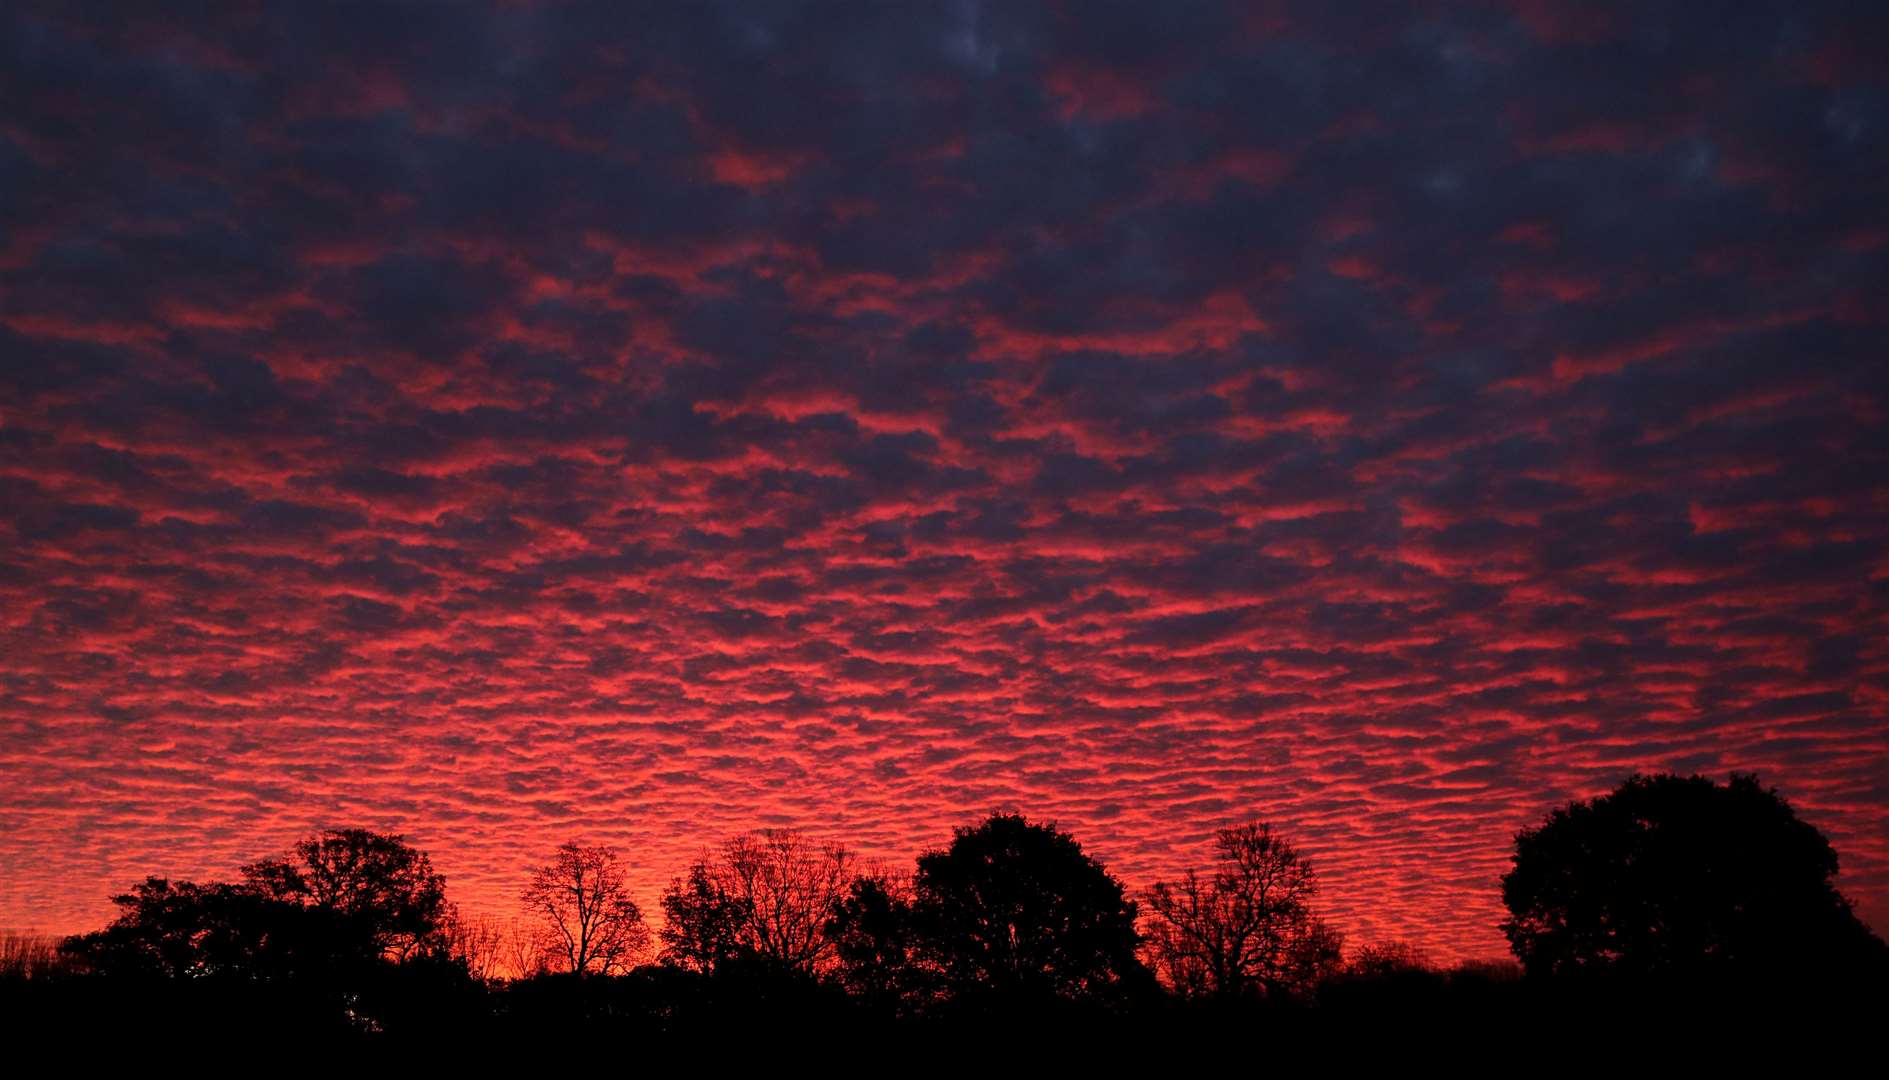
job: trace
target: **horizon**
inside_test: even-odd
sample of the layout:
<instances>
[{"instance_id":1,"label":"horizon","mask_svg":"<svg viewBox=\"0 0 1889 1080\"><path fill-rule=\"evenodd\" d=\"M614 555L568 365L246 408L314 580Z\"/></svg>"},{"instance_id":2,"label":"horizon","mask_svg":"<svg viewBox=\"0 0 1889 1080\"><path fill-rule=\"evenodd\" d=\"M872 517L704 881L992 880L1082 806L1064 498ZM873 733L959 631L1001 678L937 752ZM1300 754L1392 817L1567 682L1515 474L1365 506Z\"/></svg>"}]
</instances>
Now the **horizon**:
<instances>
[{"instance_id":1,"label":"horizon","mask_svg":"<svg viewBox=\"0 0 1889 1080\"><path fill-rule=\"evenodd\" d=\"M1331 902L1331 885L1316 851L1301 851L1320 879L1314 909L1343 934L1343 947L1347 957L1364 948L1403 944L1419 949L1425 960L1443 969L1517 963L1505 941L1496 951L1468 952L1427 942L1421 935L1367 932L1381 925ZM755 835L770 827L758 827L743 834L732 834L695 847L689 856L664 874L634 860L633 853L617 849L632 897L652 928L664 924L658 896L686 875L690 864L718 858L724 842L738 835ZM508 935L517 932L516 921L530 922L534 917L514 888L508 895L503 884L489 883L472 904L462 902L465 891L436 859L431 860L445 879L447 897L460 917L470 921L487 920ZM975 815L949 827L935 843L901 857L857 850L838 836L796 827L787 830L816 842L834 844L845 849L862 872L909 877L911 864L924 853L944 850L956 830L976 825L983 815ZM1147 897L1156 879L1140 881L1124 876L1109 858L1075 835L1075 841L1125 887L1126 895L1140 906L1142 919L1148 918ZM117 908L107 900L99 918L69 929L0 926L0 933L57 939L94 930L106 924ZM194 874L150 871L122 884L126 890L147 876L201 884L239 879L238 866ZM1172 883L1188 870L1211 870L1212 834L1197 842L1198 857L1160 874L1158 880ZM296 836L276 848L241 860L244 865L289 853ZM529 866L521 866L515 876L521 884L551 855L549 848ZM369 831L395 835L431 857L421 838L369 827ZM656 963L656 948L653 942L639 952L639 963ZM573 836L568 841L587 847L601 843L592 836ZM355 826L340 823L311 830L307 835ZM1060 828L1060 823L1045 818L1038 823ZM1015 808L999 808L989 813L1016 813ZM1279 834L1292 841L1290 830L1279 829ZM1539 827L1541 816L1527 824ZM1607 794L1608 790L1594 792L1592 798ZM1841 873L1834 884L1844 886Z\"/></svg>"}]
</instances>

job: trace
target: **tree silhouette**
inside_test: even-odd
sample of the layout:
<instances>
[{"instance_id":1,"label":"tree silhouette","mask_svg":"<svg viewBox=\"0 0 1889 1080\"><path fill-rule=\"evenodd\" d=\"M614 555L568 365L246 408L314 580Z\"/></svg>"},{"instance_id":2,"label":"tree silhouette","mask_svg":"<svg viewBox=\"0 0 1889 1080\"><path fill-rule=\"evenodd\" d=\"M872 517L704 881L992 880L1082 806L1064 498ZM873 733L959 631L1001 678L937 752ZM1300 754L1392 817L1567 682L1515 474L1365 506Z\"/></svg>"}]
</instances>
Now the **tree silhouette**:
<instances>
[{"instance_id":1,"label":"tree silhouette","mask_svg":"<svg viewBox=\"0 0 1889 1080\"><path fill-rule=\"evenodd\" d=\"M489 916L468 917L455 913L445 926L446 953L462 964L470 976L483 982L497 978L505 964L506 930L497 920Z\"/></svg>"},{"instance_id":2,"label":"tree silhouette","mask_svg":"<svg viewBox=\"0 0 1889 1080\"><path fill-rule=\"evenodd\" d=\"M949 848L920 855L914 880L913 917L917 958L940 975L947 990L961 997L991 995L1016 999L1120 996L1146 980L1147 973L1137 955L1136 906L1117 881L1067 834L1012 814L994 814L976 827L958 828Z\"/></svg>"},{"instance_id":3,"label":"tree silhouette","mask_svg":"<svg viewBox=\"0 0 1889 1080\"><path fill-rule=\"evenodd\" d=\"M448 932L455 913L446 899L446 883L426 855L396 836L356 829L338 829L301 839L288 855L242 866L243 882L178 882L152 877L112 901L122 910L105 930L68 940L63 949L97 972L166 978L246 978L251 981L296 978L305 982L358 987L373 979L378 960L406 961L448 951Z\"/></svg>"},{"instance_id":4,"label":"tree silhouette","mask_svg":"<svg viewBox=\"0 0 1889 1080\"><path fill-rule=\"evenodd\" d=\"M813 974L823 967L832 950L824 928L838 907L850 881L851 854L837 845L813 843L795 831L767 829L733 838L725 844L719 870L723 891L737 902L746 917L745 944L752 953L782 971Z\"/></svg>"},{"instance_id":5,"label":"tree silhouette","mask_svg":"<svg viewBox=\"0 0 1889 1080\"><path fill-rule=\"evenodd\" d=\"M715 859L704 858L691 867L687 882L675 882L664 896L666 954L679 965L709 972L735 959L751 961L781 973L813 976L828 967L833 951L825 929L849 886L852 856L841 846L813 842L795 831L766 829L728 839Z\"/></svg>"},{"instance_id":6,"label":"tree silhouette","mask_svg":"<svg viewBox=\"0 0 1889 1080\"><path fill-rule=\"evenodd\" d=\"M359 922L334 911L270 897L249 883L175 881L152 876L113 900L120 912L105 929L65 939L60 948L89 991L75 1002L74 1034L169 1035L181 1025L216 1024L222 1037L235 1034L303 1041L350 1037L385 1028L384 1019L401 994L388 994L390 975L408 967L385 960Z\"/></svg>"},{"instance_id":7,"label":"tree silhouette","mask_svg":"<svg viewBox=\"0 0 1889 1080\"><path fill-rule=\"evenodd\" d=\"M924 994L923 974L913 962L915 930L910 893L883 874L856 877L828 921L826 931L835 953L834 976L842 988L869 1006L894 1011Z\"/></svg>"},{"instance_id":8,"label":"tree silhouette","mask_svg":"<svg viewBox=\"0 0 1889 1080\"><path fill-rule=\"evenodd\" d=\"M1425 949L1406 942L1396 940L1368 944L1357 949L1348 960L1345 966L1346 973L1353 976L1374 979L1387 979L1435 972L1436 968Z\"/></svg>"},{"instance_id":9,"label":"tree silhouette","mask_svg":"<svg viewBox=\"0 0 1889 1080\"><path fill-rule=\"evenodd\" d=\"M697 1039L730 1029L767 1037L841 1028L888 1038L1049 1033L1114 1045L1122 1034L1216 1037L1215 1024L1248 1024L1254 1003L1280 998L1315 1031L1430 1027L1458 1016L1501 1032L1538 1022L1559 1036L1631 1028L1639 1016L1665 1028L1737 1015L1781 1031L1810 1024L1873 1031L1889 955L1830 884L1837 862L1825 839L1749 776L1722 787L1697 777L1635 777L1610 795L1559 810L1518 836L1515 868L1503 881L1515 951L1535 974L1601 971L1626 977L1602 982L1522 980L1515 964L1434 969L1417 948L1396 942L1362 947L1341 970L1339 938L1311 912L1318 882L1302 853L1263 824L1218 832L1215 867L1152 888L1146 955L1190 1007L1170 1009L1150 994L1156 979L1138 956L1137 908L1117 881L1067 834L1008 813L956 830L948 847L922 854L910 884L878 872L845 877L851 856L790 833L748 833L701 859L663 895L662 964L631 968L650 936L613 850L567 843L535 874L509 933L490 919L459 919L425 857L396 838L352 829L306 839L287 858L251 863L238 883L148 879L114 899L120 913L102 930L65 939L50 963L0 939L0 1015L140 1037L182 1032L199 1041L247 1031L282 1045L320 1045L327 1040L433 1045L469 1030L536 1043L561 1032L622 1039ZM554 970L619 978L534 978Z\"/></svg>"},{"instance_id":10,"label":"tree silhouette","mask_svg":"<svg viewBox=\"0 0 1889 1080\"><path fill-rule=\"evenodd\" d=\"M444 879L432 869L429 858L396 836L353 829L320 833L296 843L289 857L262 860L242 867L242 883L174 881L153 877L113 899L121 914L102 931L69 939L64 948L95 971L175 978L304 978L358 982L380 959L403 960L445 948L452 909L445 896Z\"/></svg>"},{"instance_id":11,"label":"tree silhouette","mask_svg":"<svg viewBox=\"0 0 1889 1080\"><path fill-rule=\"evenodd\" d=\"M1512 870L1502 880L1502 896L1511 916L1501 926L1529 975L1603 973L1639 975L1765 975L1822 970L1870 961L1880 965L1885 946L1854 917L1849 903L1832 885L1838 857L1825 838L1754 776L1735 774L1724 787L1700 776L1635 775L1609 794L1554 810L1540 826L1518 832Z\"/></svg>"},{"instance_id":12,"label":"tree silhouette","mask_svg":"<svg viewBox=\"0 0 1889 1080\"><path fill-rule=\"evenodd\" d=\"M1190 868L1178 883L1156 882L1150 893L1149 949L1158 973L1174 991L1184 996L1233 997L1251 993L1273 995L1306 992L1341 965L1342 938L1313 914L1310 903L1317 893L1316 872L1296 847L1264 823L1219 830L1215 837L1216 867L1205 880Z\"/></svg>"},{"instance_id":13,"label":"tree silhouette","mask_svg":"<svg viewBox=\"0 0 1889 1080\"><path fill-rule=\"evenodd\" d=\"M728 894L703 860L692 865L685 878L673 880L660 900L665 919L660 933L663 964L712 975L743 958L746 948L744 933L751 917L744 902Z\"/></svg>"},{"instance_id":14,"label":"tree silhouette","mask_svg":"<svg viewBox=\"0 0 1889 1080\"><path fill-rule=\"evenodd\" d=\"M356 829L329 830L297 842L290 858L265 859L241 868L249 887L270 899L322 910L356 926L375 953L403 960L420 951L444 949L454 913L446 898L444 877L433 870L428 855L406 844L401 836Z\"/></svg>"},{"instance_id":15,"label":"tree silhouette","mask_svg":"<svg viewBox=\"0 0 1889 1080\"><path fill-rule=\"evenodd\" d=\"M616 849L606 846L582 846L569 841L559 847L552 861L535 869L521 897L527 909L537 917L550 956L575 976L622 973L634 965L635 957L648 945L648 930L641 911L630 896Z\"/></svg>"},{"instance_id":16,"label":"tree silhouette","mask_svg":"<svg viewBox=\"0 0 1889 1080\"><path fill-rule=\"evenodd\" d=\"M322 833L297 843L290 857L264 860L243 867L243 881L196 883L151 877L115 899L120 914L101 931L69 938L60 947L79 969L99 977L104 988L165 981L162 991L146 986L140 1009L117 1015L120 1023L163 1025L216 1015L238 1030L273 1032L272 1037L353 1037L389 1032L430 1030L469 1004L478 990L461 958L450 955L448 932L454 912L427 857L396 837L354 829Z\"/></svg>"},{"instance_id":17,"label":"tree silhouette","mask_svg":"<svg viewBox=\"0 0 1889 1080\"><path fill-rule=\"evenodd\" d=\"M518 979L534 978L551 972L552 964L546 935L535 914L527 912L523 914L514 914L504 928L501 936L497 966L511 978Z\"/></svg>"},{"instance_id":18,"label":"tree silhouette","mask_svg":"<svg viewBox=\"0 0 1889 1080\"><path fill-rule=\"evenodd\" d=\"M151 877L112 899L121 912L105 929L68 938L60 948L92 973L122 978L203 979L277 979L307 975L329 965L336 945L329 922L297 904L265 895L249 885L215 882L202 884ZM356 954L367 951L357 945L337 951Z\"/></svg>"}]
</instances>

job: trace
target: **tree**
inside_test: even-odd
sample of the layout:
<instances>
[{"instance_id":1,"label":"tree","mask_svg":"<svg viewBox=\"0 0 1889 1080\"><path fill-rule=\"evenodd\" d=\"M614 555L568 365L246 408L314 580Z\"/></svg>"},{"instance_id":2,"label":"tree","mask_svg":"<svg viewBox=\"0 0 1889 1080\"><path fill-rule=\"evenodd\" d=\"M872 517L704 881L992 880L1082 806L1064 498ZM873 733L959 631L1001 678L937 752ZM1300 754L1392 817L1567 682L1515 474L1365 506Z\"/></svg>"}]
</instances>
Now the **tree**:
<instances>
[{"instance_id":1,"label":"tree","mask_svg":"<svg viewBox=\"0 0 1889 1080\"><path fill-rule=\"evenodd\" d=\"M513 915L504 929L499 949L498 967L513 979L528 979L547 974L551 969L551 959L547 949L547 939L535 916L528 913L522 916Z\"/></svg>"},{"instance_id":2,"label":"tree","mask_svg":"<svg viewBox=\"0 0 1889 1080\"><path fill-rule=\"evenodd\" d=\"M360 932L360 924L328 910L268 896L247 883L193 882L151 877L113 899L120 913L105 929L65 939L60 948L76 970L104 980L104 987L134 986L132 993L105 993L94 999L107 1015L87 1015L86 1032L147 1030L158 1034L214 1016L222 1031L276 1039L307 1041L384 1028L387 999L381 992L390 975L424 966L389 963Z\"/></svg>"},{"instance_id":3,"label":"tree","mask_svg":"<svg viewBox=\"0 0 1889 1080\"><path fill-rule=\"evenodd\" d=\"M455 913L445 928L446 950L448 955L462 964L470 976L482 982L487 982L496 978L505 963L506 935L504 927L491 917L468 918Z\"/></svg>"},{"instance_id":4,"label":"tree","mask_svg":"<svg viewBox=\"0 0 1889 1080\"><path fill-rule=\"evenodd\" d=\"M320 909L357 926L375 953L403 960L420 951L445 949L447 928L455 913L446 898L444 877L433 870L428 855L406 844L403 837L359 829L330 830L297 842L289 858L266 859L241 868L249 887L269 899Z\"/></svg>"},{"instance_id":5,"label":"tree","mask_svg":"<svg viewBox=\"0 0 1889 1080\"><path fill-rule=\"evenodd\" d=\"M327 966L331 950L324 920L311 919L302 905L271 898L246 885L217 882L202 884L151 877L112 899L121 912L105 929L65 939L60 950L93 973L123 978L266 980L303 976Z\"/></svg>"},{"instance_id":6,"label":"tree","mask_svg":"<svg viewBox=\"0 0 1889 1080\"><path fill-rule=\"evenodd\" d=\"M741 959L745 950L744 933L751 917L744 904L726 892L704 859L691 866L685 879L674 879L660 900L665 920L660 935L663 945L661 963L712 975Z\"/></svg>"},{"instance_id":7,"label":"tree","mask_svg":"<svg viewBox=\"0 0 1889 1080\"><path fill-rule=\"evenodd\" d=\"M242 867L243 882L194 883L153 877L114 899L121 914L102 931L69 939L64 948L97 970L181 978L223 977L319 979L357 984L385 960L403 961L446 951L454 910L445 895L444 878L433 870L427 855L407 845L400 836L351 829L326 831L299 841L287 857L262 860Z\"/></svg>"},{"instance_id":8,"label":"tree","mask_svg":"<svg viewBox=\"0 0 1889 1080\"><path fill-rule=\"evenodd\" d=\"M1306 992L1341 965L1342 938L1313 914L1310 904L1319 888L1313 867L1294 845L1263 823L1219 830L1215 837L1216 867L1206 880L1190 869L1177 883L1156 882L1150 894L1149 948L1159 974L1174 991L1184 996L1234 997L1247 994L1277 995Z\"/></svg>"},{"instance_id":9,"label":"tree","mask_svg":"<svg viewBox=\"0 0 1889 1080\"><path fill-rule=\"evenodd\" d=\"M900 1005L923 995L922 974L912 962L915 939L910 891L884 874L856 876L826 924L826 935L834 948L834 977L841 987L857 999L881 1008L896 1010Z\"/></svg>"},{"instance_id":10,"label":"tree","mask_svg":"<svg viewBox=\"0 0 1889 1080\"><path fill-rule=\"evenodd\" d=\"M528 910L537 916L551 955L575 976L622 973L632 967L635 957L648 945L648 930L640 909L630 897L616 850L606 846L585 847L570 841L560 846L551 862L535 870L521 897Z\"/></svg>"},{"instance_id":11,"label":"tree","mask_svg":"<svg viewBox=\"0 0 1889 1080\"><path fill-rule=\"evenodd\" d=\"M462 960L448 953L448 931L454 912L428 859L396 837L349 829L300 841L289 858L269 859L243 867L243 881L196 883L151 877L113 900L121 911L107 928L65 940L61 949L78 967L112 981L162 979L171 983L160 992L140 994L150 1017L218 1016L237 1030L268 1030L283 1038L396 1031L417 1032L435 1023L476 989Z\"/></svg>"},{"instance_id":12,"label":"tree","mask_svg":"<svg viewBox=\"0 0 1889 1080\"><path fill-rule=\"evenodd\" d=\"M1501 926L1529 976L1613 973L1640 975L1765 975L1882 962L1885 946L1859 922L1831 880L1838 870L1837 855L1819 831L1799 818L1785 800L1751 775L1734 774L1726 786L1700 776L1635 775L1609 794L1554 810L1540 826L1518 831L1512 869L1502 880L1502 897L1511 916Z\"/></svg>"},{"instance_id":13,"label":"tree","mask_svg":"<svg viewBox=\"0 0 1889 1080\"><path fill-rule=\"evenodd\" d=\"M747 918L746 945L756 955L780 970L812 975L819 971L831 955L831 944L823 930L845 894L850 878L851 856L842 846L814 843L795 831L767 829L733 838L725 844L719 871L723 891L738 903Z\"/></svg>"},{"instance_id":14,"label":"tree","mask_svg":"<svg viewBox=\"0 0 1889 1080\"><path fill-rule=\"evenodd\" d=\"M685 881L674 882L663 898L665 955L677 964L710 972L735 960L754 961L786 974L817 975L829 965L833 951L825 929L849 886L852 855L838 845L814 843L795 831L768 829L728 839L717 857L698 860Z\"/></svg>"},{"instance_id":15,"label":"tree","mask_svg":"<svg viewBox=\"0 0 1889 1080\"><path fill-rule=\"evenodd\" d=\"M1420 947L1406 942L1393 940L1368 944L1357 949L1346 963L1346 974L1368 979L1385 979L1433 973L1437 970L1426 951Z\"/></svg>"},{"instance_id":16,"label":"tree","mask_svg":"<svg viewBox=\"0 0 1889 1080\"><path fill-rule=\"evenodd\" d=\"M995 814L976 826L957 829L949 848L920 855L913 884L914 951L919 961L937 973L947 990L960 996L996 995L1012 999L1116 997L1131 991L1147 975L1137 956L1136 906L1116 880L1069 836L1050 825L1033 824L1019 815Z\"/></svg>"}]
</instances>

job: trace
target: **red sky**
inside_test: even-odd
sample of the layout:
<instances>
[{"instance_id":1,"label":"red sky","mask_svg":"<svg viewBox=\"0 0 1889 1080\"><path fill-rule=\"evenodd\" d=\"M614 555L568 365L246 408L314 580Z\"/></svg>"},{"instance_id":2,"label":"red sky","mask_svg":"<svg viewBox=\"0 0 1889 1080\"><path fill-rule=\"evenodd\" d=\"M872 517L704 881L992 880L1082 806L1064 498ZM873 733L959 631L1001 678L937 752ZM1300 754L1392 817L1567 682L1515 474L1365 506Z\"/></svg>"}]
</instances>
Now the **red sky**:
<instances>
[{"instance_id":1,"label":"red sky","mask_svg":"<svg viewBox=\"0 0 1889 1080\"><path fill-rule=\"evenodd\" d=\"M505 916L531 863L570 837L622 848L646 906L699 849L749 827L795 826L897 864L998 807L1060 823L1136 890L1207 858L1216 826L1268 819L1314 856L1329 913L1356 943L1400 937L1448 958L1500 954L1498 884L1515 830L1639 771L1757 772L1833 839L1861 914L1889 930L1889 374L1883 366L1889 101L1880 11L1788 4L1700 20L1696 6L1636 4L1553 18L1539 6L883 5L312 6L187 23L28 1L0 15L0 924L72 932L110 917L109 895L147 874L217 878L322 826L392 829L430 852L462 907Z\"/></svg>"}]
</instances>

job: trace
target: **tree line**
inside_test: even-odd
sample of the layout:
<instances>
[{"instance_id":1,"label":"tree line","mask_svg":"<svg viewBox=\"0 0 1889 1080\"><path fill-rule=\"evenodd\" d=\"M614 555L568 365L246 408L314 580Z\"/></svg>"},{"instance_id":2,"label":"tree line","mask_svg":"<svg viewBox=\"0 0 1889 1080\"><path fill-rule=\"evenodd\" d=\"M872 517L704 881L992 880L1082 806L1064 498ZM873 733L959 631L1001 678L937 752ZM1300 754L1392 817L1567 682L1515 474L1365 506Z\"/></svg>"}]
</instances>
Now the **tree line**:
<instances>
[{"instance_id":1,"label":"tree line","mask_svg":"<svg viewBox=\"0 0 1889 1080\"><path fill-rule=\"evenodd\" d=\"M79 1010L191 1001L194 1020L218 1016L348 1038L410 1034L480 1019L520 1029L574 1023L675 1031L743 1015L787 1023L842 1016L854 1024L996 1023L1051 1013L1096 1018L1228 1016L1401 1001L1511 1008L1518 994L1570 993L1585 985L1699 988L1841 986L1881 994L1889 952L1834 887L1837 859L1826 839L1753 777L1634 776L1609 795L1563 807L1520 833L1502 891L1516 976L1488 965L1439 970L1416 948L1393 940L1351 949L1318 911L1319 880L1310 857L1263 821L1220 828L1209 865L1154 883L1137 896L1057 826L1002 812L955 830L948 845L918 855L909 872L868 865L845 847L776 828L740 835L705 853L661 893L656 927L630 894L623 855L612 847L566 842L530 871L510 922L461 917L427 855L398 836L357 829L329 830L240 869L238 881L200 883L151 877L113 898L120 914L106 927L56 943L0 942L0 972L16 1003L55 1022Z\"/></svg>"}]
</instances>

